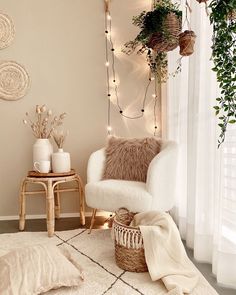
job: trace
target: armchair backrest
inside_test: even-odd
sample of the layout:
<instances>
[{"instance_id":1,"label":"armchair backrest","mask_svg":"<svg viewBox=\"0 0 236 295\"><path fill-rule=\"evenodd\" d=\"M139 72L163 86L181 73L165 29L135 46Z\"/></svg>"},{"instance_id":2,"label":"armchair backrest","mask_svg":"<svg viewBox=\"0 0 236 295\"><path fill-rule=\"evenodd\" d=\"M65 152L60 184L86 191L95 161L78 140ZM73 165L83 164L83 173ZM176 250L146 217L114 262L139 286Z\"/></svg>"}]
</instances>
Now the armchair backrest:
<instances>
[{"instance_id":1,"label":"armchair backrest","mask_svg":"<svg viewBox=\"0 0 236 295\"><path fill-rule=\"evenodd\" d=\"M161 211L168 211L173 208L175 201L175 195L176 175L178 152L178 147L176 143L172 141L163 141L162 146L161 152L154 157L149 166L147 176L146 186L147 190L153 197L153 208L157 208Z\"/></svg>"},{"instance_id":2,"label":"armchair backrest","mask_svg":"<svg viewBox=\"0 0 236 295\"><path fill-rule=\"evenodd\" d=\"M96 151L91 154L88 162L87 171L87 183L100 181L102 178L103 171L105 163L105 148L103 148Z\"/></svg>"},{"instance_id":3,"label":"armchair backrest","mask_svg":"<svg viewBox=\"0 0 236 295\"><path fill-rule=\"evenodd\" d=\"M105 148L103 148L96 151L91 154L88 162L87 171L87 183L101 181L105 163ZM151 167L156 166L158 161L159 162L160 162L160 158L165 157L166 159L166 154L171 156L175 151L177 148L177 144L171 141L163 141L162 143L161 152L154 158L150 164L148 171L148 176L147 181L151 183L153 182L152 179L153 179L151 171L152 171ZM175 162L176 159L171 159Z\"/></svg>"}]
</instances>

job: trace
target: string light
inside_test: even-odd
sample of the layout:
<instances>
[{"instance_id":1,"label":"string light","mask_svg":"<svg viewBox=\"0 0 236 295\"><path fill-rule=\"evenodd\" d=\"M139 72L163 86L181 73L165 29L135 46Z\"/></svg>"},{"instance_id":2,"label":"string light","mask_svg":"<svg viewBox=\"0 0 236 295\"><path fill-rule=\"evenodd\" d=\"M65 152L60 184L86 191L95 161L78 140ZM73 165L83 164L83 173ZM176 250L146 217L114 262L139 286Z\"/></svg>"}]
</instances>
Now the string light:
<instances>
[{"instance_id":1,"label":"string light","mask_svg":"<svg viewBox=\"0 0 236 295\"><path fill-rule=\"evenodd\" d=\"M157 112L156 114L157 110L157 97L156 92L157 94L157 83L155 83L155 93L154 108L153 112L154 118L154 136L156 136L157 130Z\"/></svg>"},{"instance_id":2,"label":"string light","mask_svg":"<svg viewBox=\"0 0 236 295\"><path fill-rule=\"evenodd\" d=\"M106 62L105 64L107 69L106 72L108 104L107 129L108 135L112 131L111 122L111 102L110 97L111 99L110 88L110 79L113 84L112 89L114 86L114 92L116 105L121 116L122 116L128 119L136 119L140 118L144 116L147 97L147 95L151 82L154 81L155 87L155 92L152 96L154 100L154 136L156 135L157 129L157 109L156 111L157 105L157 82L156 75L154 78L149 72L148 81L145 90L141 108L137 115L132 116L125 114L123 109L120 104L118 93L118 85L116 76L115 61L115 57L114 53L115 51L114 44L112 38L112 25L111 18L108 1L105 0L105 36L106 34L105 43L105 48ZM110 71L112 75L112 80L110 77ZM110 47L110 55L109 52L108 47ZM111 64L109 61L109 56L111 60ZM109 68L111 65L111 69Z\"/></svg>"},{"instance_id":3,"label":"string light","mask_svg":"<svg viewBox=\"0 0 236 295\"><path fill-rule=\"evenodd\" d=\"M106 68L107 86L108 100L107 107L107 133L110 134L111 132L111 110L110 89L109 72L109 63L108 46L108 39L106 35L109 33L107 27L108 29L107 17L105 17L105 52L106 62L108 62L108 66ZM105 16L109 15L108 11L108 7L109 3L107 0L105 0Z\"/></svg>"}]
</instances>

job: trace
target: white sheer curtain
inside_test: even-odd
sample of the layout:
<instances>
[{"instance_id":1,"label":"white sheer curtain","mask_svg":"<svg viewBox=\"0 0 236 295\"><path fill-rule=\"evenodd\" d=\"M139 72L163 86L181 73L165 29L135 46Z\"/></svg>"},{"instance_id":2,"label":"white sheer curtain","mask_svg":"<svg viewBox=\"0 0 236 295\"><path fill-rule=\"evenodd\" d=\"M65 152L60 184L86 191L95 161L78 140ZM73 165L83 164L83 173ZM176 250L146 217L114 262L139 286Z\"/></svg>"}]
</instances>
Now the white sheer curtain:
<instances>
[{"instance_id":1,"label":"white sheer curtain","mask_svg":"<svg viewBox=\"0 0 236 295\"><path fill-rule=\"evenodd\" d=\"M213 272L216 276L219 283L236 288L236 130L232 128L227 135L226 142L221 148L217 150L217 141L218 133L217 122L213 108L218 89L214 72L211 71L212 65L210 61L211 53L211 40L212 30L205 12L205 7L195 0L191 2L192 12L190 21L192 30L194 30L197 36L195 50L192 56L183 58L182 72L174 78L169 79L167 87L167 138L179 142L179 154L178 177L176 193L177 197L174 215L178 223L181 234L188 246L194 249L194 256L196 260L212 263L213 267ZM176 66L176 61L179 57L177 52L170 54L169 61L169 67L170 73Z\"/></svg>"}]
</instances>

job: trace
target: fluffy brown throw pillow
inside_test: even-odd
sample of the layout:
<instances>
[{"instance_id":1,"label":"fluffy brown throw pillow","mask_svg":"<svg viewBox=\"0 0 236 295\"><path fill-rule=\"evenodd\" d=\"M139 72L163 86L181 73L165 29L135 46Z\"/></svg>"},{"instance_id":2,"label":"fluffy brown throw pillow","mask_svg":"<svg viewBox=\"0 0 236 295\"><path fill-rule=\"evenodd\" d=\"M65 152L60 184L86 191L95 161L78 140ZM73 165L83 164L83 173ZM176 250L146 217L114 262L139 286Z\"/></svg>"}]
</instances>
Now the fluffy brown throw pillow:
<instances>
[{"instance_id":1,"label":"fluffy brown throw pillow","mask_svg":"<svg viewBox=\"0 0 236 295\"><path fill-rule=\"evenodd\" d=\"M116 179L137 181L146 182L147 173L148 167L153 158L159 153L161 148L161 142L154 138L132 139L119 138L111 136L109 137L107 146L105 152L106 156L105 169L103 175L103 179Z\"/></svg>"}]
</instances>

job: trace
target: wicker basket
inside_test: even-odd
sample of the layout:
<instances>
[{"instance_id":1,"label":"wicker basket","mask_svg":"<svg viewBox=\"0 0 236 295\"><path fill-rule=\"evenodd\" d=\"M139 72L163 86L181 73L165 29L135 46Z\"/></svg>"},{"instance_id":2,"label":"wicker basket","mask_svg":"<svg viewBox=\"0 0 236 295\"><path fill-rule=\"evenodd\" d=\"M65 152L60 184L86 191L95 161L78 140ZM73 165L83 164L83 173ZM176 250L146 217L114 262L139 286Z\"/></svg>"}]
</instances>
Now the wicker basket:
<instances>
[{"instance_id":1,"label":"wicker basket","mask_svg":"<svg viewBox=\"0 0 236 295\"><path fill-rule=\"evenodd\" d=\"M145 259L143 241L141 233L139 228L129 226L129 225L133 218L135 214L130 212L124 208L120 208L117 212L113 222L113 232L115 244L115 254L116 264L122 269L132 272L146 272L148 271Z\"/></svg>"},{"instance_id":2,"label":"wicker basket","mask_svg":"<svg viewBox=\"0 0 236 295\"><path fill-rule=\"evenodd\" d=\"M170 51L174 49L178 46L178 35L180 34L181 30L181 18L179 18L173 13L169 13L163 23L163 29L166 33L165 34L160 32L154 33L150 38L147 44L147 46L157 52L165 52ZM167 32L167 36L165 35Z\"/></svg>"},{"instance_id":3,"label":"wicker basket","mask_svg":"<svg viewBox=\"0 0 236 295\"><path fill-rule=\"evenodd\" d=\"M180 34L179 38L180 54L183 56L187 56L191 55L194 51L194 47L196 36L194 32L192 31L187 30Z\"/></svg>"},{"instance_id":4,"label":"wicker basket","mask_svg":"<svg viewBox=\"0 0 236 295\"><path fill-rule=\"evenodd\" d=\"M235 20L236 18L236 9L232 10L228 15L228 19L231 20Z\"/></svg>"}]
</instances>

